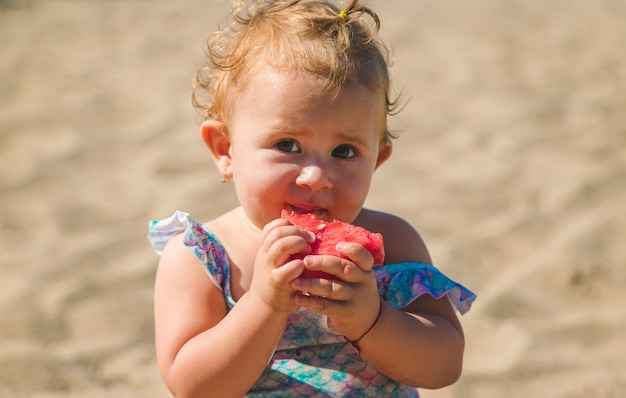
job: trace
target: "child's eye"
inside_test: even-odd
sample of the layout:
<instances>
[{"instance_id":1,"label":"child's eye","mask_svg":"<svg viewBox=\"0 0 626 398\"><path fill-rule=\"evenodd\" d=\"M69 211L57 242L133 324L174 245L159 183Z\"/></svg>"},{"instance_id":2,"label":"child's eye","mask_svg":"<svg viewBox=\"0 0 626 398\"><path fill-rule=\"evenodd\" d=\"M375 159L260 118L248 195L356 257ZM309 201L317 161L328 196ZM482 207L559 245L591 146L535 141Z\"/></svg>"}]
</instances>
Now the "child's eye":
<instances>
[{"instance_id":1,"label":"child's eye","mask_svg":"<svg viewBox=\"0 0 626 398\"><path fill-rule=\"evenodd\" d=\"M276 148L280 150L281 151L291 153L299 153L300 149L298 145L295 141L291 140L282 140L275 144Z\"/></svg>"},{"instance_id":2,"label":"child's eye","mask_svg":"<svg viewBox=\"0 0 626 398\"><path fill-rule=\"evenodd\" d=\"M348 159L353 157L357 155L355 148L349 145L341 145L339 146L333 150L332 155L335 157L343 159Z\"/></svg>"}]
</instances>

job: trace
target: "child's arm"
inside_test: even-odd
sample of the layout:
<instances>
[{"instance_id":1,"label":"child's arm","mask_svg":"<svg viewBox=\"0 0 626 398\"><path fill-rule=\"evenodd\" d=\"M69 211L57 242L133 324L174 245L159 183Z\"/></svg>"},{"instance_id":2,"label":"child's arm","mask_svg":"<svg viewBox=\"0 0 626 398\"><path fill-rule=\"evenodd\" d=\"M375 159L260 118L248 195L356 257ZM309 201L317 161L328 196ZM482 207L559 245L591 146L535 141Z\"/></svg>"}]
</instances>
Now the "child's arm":
<instances>
[{"instance_id":1,"label":"child's arm","mask_svg":"<svg viewBox=\"0 0 626 398\"><path fill-rule=\"evenodd\" d=\"M447 296L437 300L425 293L400 311L383 302L381 315L377 324L359 343L363 357L387 375L403 383L426 388L439 388L452 384L457 381L461 374L465 341L462 326ZM379 213L377 216L383 217L383 232L386 245L388 263L411 261L432 264L432 260L424 241L414 228L404 220Z\"/></svg>"},{"instance_id":2,"label":"child's arm","mask_svg":"<svg viewBox=\"0 0 626 398\"><path fill-rule=\"evenodd\" d=\"M346 260L324 256L310 256L305 260L308 268L321 270L339 276L343 281L329 283L323 280L299 279L294 282L295 287L327 298L299 296L297 300L299 304L329 316L329 326L337 333L345 335L349 339L357 339L372 325L380 309L380 316L371 329L357 342L363 357L387 376L401 383L428 388L439 388L453 383L460 377L464 347L464 337L461 325L447 297L437 300L428 295L420 296L404 309L398 310L379 300L372 268L373 260L367 251L360 246L349 244L343 254L349 256L358 266L352 268L349 274L342 275ZM390 263L410 261L430 263L430 256L421 238L412 227L400 219L388 218L384 227L379 229L384 235L386 253ZM377 229L368 224L369 229Z\"/></svg>"},{"instance_id":3,"label":"child's arm","mask_svg":"<svg viewBox=\"0 0 626 398\"><path fill-rule=\"evenodd\" d=\"M292 227L285 227L284 219L279 226L271 229L272 233L263 243L255 264L255 279L249 291L242 296L234 307L228 312L222 291L210 281L198 260L182 243L182 235L175 236L167 245L160 261L155 288L155 321L157 354L161 375L166 385L175 396L186 397L198 397L215 396L224 397L244 395L258 379L274 352L276 345L284 331L288 314L297 308L293 299L294 293L288 283L302 272L302 261L292 261L280 267L274 265L286 263L286 252L298 252L308 245L303 237L304 233Z\"/></svg>"},{"instance_id":4,"label":"child's arm","mask_svg":"<svg viewBox=\"0 0 626 398\"><path fill-rule=\"evenodd\" d=\"M402 311L398 311L386 303L382 302L382 310L379 320L369 333L360 340L359 345L363 357L388 376L400 382L414 386L434 389L444 387L457 381L461 374L464 345L464 335L459 322L446 297L436 301L429 294L420 297Z\"/></svg>"}]
</instances>

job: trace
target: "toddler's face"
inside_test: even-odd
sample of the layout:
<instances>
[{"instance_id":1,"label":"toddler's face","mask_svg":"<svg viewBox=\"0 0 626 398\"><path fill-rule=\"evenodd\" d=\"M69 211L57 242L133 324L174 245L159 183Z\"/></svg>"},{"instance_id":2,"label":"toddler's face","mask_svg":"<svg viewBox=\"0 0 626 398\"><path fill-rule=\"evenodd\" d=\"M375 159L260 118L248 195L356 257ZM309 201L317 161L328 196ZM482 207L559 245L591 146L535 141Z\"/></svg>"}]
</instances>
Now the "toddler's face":
<instances>
[{"instance_id":1,"label":"toddler's face","mask_svg":"<svg viewBox=\"0 0 626 398\"><path fill-rule=\"evenodd\" d=\"M380 144L386 121L386 113L383 96L368 89L360 84L354 84L342 90L335 99L330 93L320 93L320 83L312 76L281 73L268 67L258 72L234 104L228 127L231 143L232 170L239 199L248 217L260 229L268 222L280 216L281 209L298 212L312 212L324 219L337 219L350 222L358 215L366 198L374 170L391 154L391 143Z\"/></svg>"}]
</instances>

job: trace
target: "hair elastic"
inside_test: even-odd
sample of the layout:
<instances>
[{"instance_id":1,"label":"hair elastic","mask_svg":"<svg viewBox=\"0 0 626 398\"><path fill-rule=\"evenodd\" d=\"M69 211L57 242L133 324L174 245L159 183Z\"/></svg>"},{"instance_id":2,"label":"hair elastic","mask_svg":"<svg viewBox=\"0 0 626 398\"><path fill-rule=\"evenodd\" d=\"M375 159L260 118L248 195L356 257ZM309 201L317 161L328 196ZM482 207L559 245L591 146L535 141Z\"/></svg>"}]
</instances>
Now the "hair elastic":
<instances>
[{"instance_id":1,"label":"hair elastic","mask_svg":"<svg viewBox=\"0 0 626 398\"><path fill-rule=\"evenodd\" d=\"M338 18L343 21L345 21L348 15L346 11L344 10L343 10L338 14Z\"/></svg>"}]
</instances>

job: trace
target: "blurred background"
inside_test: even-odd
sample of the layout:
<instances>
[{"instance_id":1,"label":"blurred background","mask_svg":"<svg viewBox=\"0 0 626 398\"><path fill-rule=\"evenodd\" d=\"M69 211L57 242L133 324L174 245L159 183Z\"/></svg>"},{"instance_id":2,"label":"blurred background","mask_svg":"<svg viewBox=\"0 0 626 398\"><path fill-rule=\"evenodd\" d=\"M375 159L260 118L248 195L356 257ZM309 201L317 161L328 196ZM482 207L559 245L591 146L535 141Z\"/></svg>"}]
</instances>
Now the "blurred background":
<instances>
[{"instance_id":1,"label":"blurred background","mask_svg":"<svg viewBox=\"0 0 626 398\"><path fill-rule=\"evenodd\" d=\"M391 160L377 172L367 205L404 216L422 233L437 267L480 295L472 311L463 318L467 342L465 371L457 385L438 391L423 391L424 397L623 397L626 383L626 151L626 3L619 0L448 0L369 0L382 19L382 38L394 50L393 86L407 98L406 108L389 123L399 134ZM195 219L208 220L237 205L232 186L223 185L199 137L199 120L190 103L190 82L195 69L203 64L203 41L222 19L230 6L227 0L99 0L0 0L0 299L0 397L167 397L156 368L152 319L152 288L157 260L145 237L149 219L166 217L178 209L190 212Z\"/></svg>"}]
</instances>

